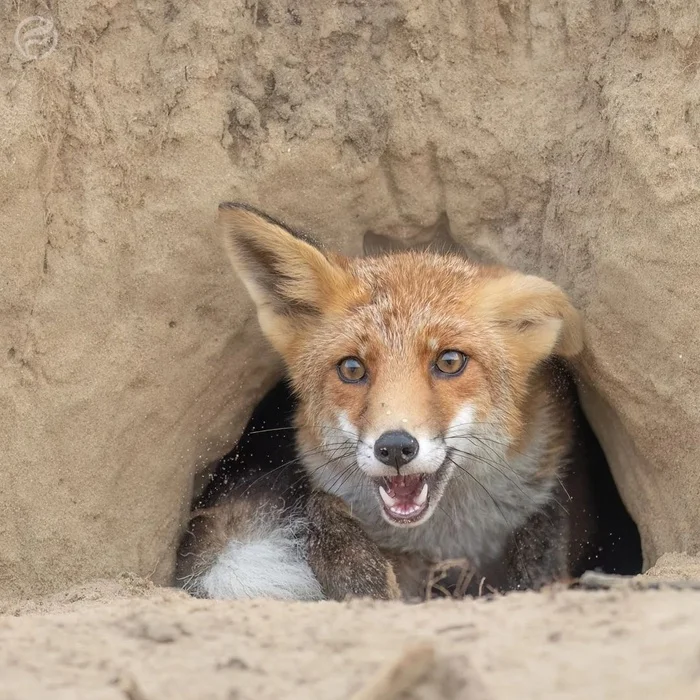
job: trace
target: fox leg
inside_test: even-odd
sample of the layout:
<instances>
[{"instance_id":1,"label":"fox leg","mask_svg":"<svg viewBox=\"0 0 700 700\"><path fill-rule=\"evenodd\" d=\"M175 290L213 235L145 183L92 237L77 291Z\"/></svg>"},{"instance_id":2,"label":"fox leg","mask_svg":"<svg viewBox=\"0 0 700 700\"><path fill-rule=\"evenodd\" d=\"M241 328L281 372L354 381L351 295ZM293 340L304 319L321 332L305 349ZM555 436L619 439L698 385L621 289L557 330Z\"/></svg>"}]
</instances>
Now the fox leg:
<instances>
[{"instance_id":1,"label":"fox leg","mask_svg":"<svg viewBox=\"0 0 700 700\"><path fill-rule=\"evenodd\" d=\"M310 497L306 507L308 520L308 562L328 599L341 600L351 597L370 597L378 599L396 599L400 597L400 591L391 561L365 533L360 524L350 513L345 503L337 497L317 490Z\"/></svg>"},{"instance_id":2,"label":"fox leg","mask_svg":"<svg viewBox=\"0 0 700 700\"><path fill-rule=\"evenodd\" d=\"M543 510L533 515L523 527L513 533L502 558L496 566L491 566L485 571L487 583L502 592L514 590L538 590L545 586L558 581L564 582L570 579L570 571L569 560L572 547L568 517L563 511L556 507L546 506Z\"/></svg>"}]
</instances>

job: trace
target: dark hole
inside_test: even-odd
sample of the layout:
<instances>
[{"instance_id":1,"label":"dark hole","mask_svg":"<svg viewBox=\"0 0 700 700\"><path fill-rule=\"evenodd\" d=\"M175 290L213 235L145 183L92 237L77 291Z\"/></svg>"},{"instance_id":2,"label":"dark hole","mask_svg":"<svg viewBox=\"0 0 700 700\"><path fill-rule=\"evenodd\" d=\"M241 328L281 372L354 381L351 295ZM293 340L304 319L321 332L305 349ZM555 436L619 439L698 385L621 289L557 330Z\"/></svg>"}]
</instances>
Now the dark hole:
<instances>
[{"instance_id":1,"label":"dark hole","mask_svg":"<svg viewBox=\"0 0 700 700\"><path fill-rule=\"evenodd\" d=\"M643 564L641 541L637 527L621 499L604 453L578 402L575 413L579 429L579 439L577 447L586 452L593 491L593 506L597 516L598 531L596 545L599 551L587 568L614 574L629 575L641 573Z\"/></svg>"},{"instance_id":2,"label":"dark hole","mask_svg":"<svg viewBox=\"0 0 700 700\"><path fill-rule=\"evenodd\" d=\"M305 480L296 453L293 425L293 419L296 402L286 382L281 381L265 395L252 414L237 445L216 464L210 480L199 498L195 499L194 508L205 508L217 504L233 494L265 488L283 496L301 492L305 486Z\"/></svg>"}]
</instances>

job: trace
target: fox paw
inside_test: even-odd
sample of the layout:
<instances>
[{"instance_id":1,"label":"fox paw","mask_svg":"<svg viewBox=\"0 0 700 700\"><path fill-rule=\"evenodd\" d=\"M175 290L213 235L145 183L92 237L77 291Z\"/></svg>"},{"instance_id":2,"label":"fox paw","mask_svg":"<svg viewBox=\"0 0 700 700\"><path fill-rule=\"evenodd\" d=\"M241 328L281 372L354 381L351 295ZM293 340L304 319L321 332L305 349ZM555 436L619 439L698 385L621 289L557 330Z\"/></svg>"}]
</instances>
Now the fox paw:
<instances>
[{"instance_id":1,"label":"fox paw","mask_svg":"<svg viewBox=\"0 0 700 700\"><path fill-rule=\"evenodd\" d=\"M400 598L400 591L392 564L379 548L366 534L359 523L349 512L343 501L336 497L322 492L316 492L310 498L307 508L309 523L308 548L308 561L326 597L333 600L344 600L348 598L366 597L387 600Z\"/></svg>"}]
</instances>

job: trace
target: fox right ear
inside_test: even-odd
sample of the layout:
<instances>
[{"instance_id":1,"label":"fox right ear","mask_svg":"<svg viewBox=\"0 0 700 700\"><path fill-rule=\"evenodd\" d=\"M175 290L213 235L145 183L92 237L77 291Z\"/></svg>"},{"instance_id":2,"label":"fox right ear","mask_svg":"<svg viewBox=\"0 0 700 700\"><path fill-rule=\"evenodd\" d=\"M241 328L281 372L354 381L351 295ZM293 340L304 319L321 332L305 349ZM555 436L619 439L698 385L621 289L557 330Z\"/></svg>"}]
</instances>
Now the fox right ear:
<instances>
[{"instance_id":1,"label":"fox right ear","mask_svg":"<svg viewBox=\"0 0 700 700\"><path fill-rule=\"evenodd\" d=\"M284 353L299 327L306 320L311 320L329 309L350 284L350 278L341 267L327 258L322 252L273 219L243 204L223 203L219 206L218 221L231 262L247 289L257 308L259 321L263 331L279 352Z\"/></svg>"},{"instance_id":2,"label":"fox right ear","mask_svg":"<svg viewBox=\"0 0 700 700\"><path fill-rule=\"evenodd\" d=\"M552 354L564 358L572 358L581 352L584 344L583 321L563 290L551 282L539 277L512 272L496 278L488 279L482 290L479 302L481 309L493 320L510 333L510 346L518 349L521 359L529 363L539 362Z\"/></svg>"}]
</instances>

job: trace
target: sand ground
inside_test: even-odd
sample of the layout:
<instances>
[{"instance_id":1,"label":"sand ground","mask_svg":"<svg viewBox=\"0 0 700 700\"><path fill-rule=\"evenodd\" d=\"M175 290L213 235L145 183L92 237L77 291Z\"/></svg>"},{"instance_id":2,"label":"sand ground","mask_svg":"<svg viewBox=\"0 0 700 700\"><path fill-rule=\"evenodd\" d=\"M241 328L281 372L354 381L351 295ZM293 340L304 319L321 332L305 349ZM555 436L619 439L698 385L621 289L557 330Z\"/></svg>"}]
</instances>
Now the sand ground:
<instances>
[{"instance_id":1,"label":"sand ground","mask_svg":"<svg viewBox=\"0 0 700 700\"><path fill-rule=\"evenodd\" d=\"M0 495L0 599L62 593L31 603L0 602L0 699L161 699L393 698L407 685L413 698L700 698L700 592L671 590L557 591L404 608L397 604L298 604L201 602L130 577L68 589L74 582L131 571L169 581L195 475L235 443L254 405L281 372L260 334L246 293L231 271L212 225L218 201L247 201L312 233L330 249L358 255L369 230L412 244L428 241L441 220L472 256L545 276L565 288L586 318L588 352L581 360L582 401L641 534L646 562L675 549L700 551L700 403L698 399L700 267L700 25L697 0L614 0L316 2L309 0L148 0L12 0L0 9L0 337L0 451L3 461ZM42 16L58 32L50 53L35 61L23 57L17 32L31 16ZM700 580L700 567L677 556L654 574Z\"/></svg>"},{"instance_id":2,"label":"sand ground","mask_svg":"<svg viewBox=\"0 0 700 700\"><path fill-rule=\"evenodd\" d=\"M700 591L618 589L598 591L551 589L541 593L517 593L491 600L439 601L411 606L395 603L287 603L271 601L228 602L195 600L178 591L158 587L126 575L117 582L96 581L40 601L0 604L0 699L171 700L194 698L201 700L264 700L268 698L387 700L395 698L480 700L562 698L654 698L673 699L700 698ZM697 575L697 563L683 557L670 558L651 575L687 579Z\"/></svg>"}]
</instances>

